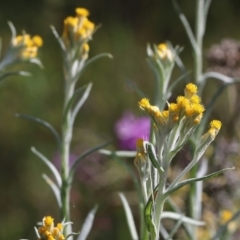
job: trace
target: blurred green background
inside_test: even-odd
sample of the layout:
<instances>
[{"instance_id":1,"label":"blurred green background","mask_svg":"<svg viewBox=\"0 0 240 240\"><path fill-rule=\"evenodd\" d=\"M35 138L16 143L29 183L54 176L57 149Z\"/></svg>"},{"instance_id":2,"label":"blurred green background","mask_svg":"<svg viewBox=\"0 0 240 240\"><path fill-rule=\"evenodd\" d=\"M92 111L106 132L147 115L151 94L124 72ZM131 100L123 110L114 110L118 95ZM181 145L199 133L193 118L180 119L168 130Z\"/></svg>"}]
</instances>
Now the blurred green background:
<instances>
[{"instance_id":1,"label":"blurred green background","mask_svg":"<svg viewBox=\"0 0 240 240\"><path fill-rule=\"evenodd\" d=\"M111 0L84 0L80 1L74 0L9 0L0 2L0 33L3 43L3 55L6 50L11 36L7 21L11 21L15 26L19 35L23 29L32 35L38 34L43 38L44 44L40 51L39 56L43 63L44 70L34 65L21 64L21 69L32 73L32 77L12 77L0 82L0 107L1 111L0 138L0 239L9 240L24 238L29 239L35 239L33 227L46 215L51 215L58 221L60 220L56 202L51 191L42 178L42 173L49 173L43 163L30 151L30 147L34 146L52 160L56 154L56 145L50 133L45 129L33 123L13 117L15 113L32 115L48 121L59 131L60 127L63 99L63 86L60 49L50 29L50 25L54 26L61 35L64 17L75 15L74 11L75 7L85 7L91 12L90 20L101 26L90 43L90 57L102 52L109 52L115 57L111 59L105 58L91 65L79 81L79 86L93 81L93 89L76 122L72 147L72 153L78 154L87 149L110 139L114 139L112 148L115 148L114 124L126 108L141 116L137 103L139 97L126 83L126 79L131 79L150 97L154 86L153 75L146 62L146 43L158 43L168 40L174 45L184 46L184 50L180 56L188 69L192 70L192 55L190 46L183 28L169 0ZM137 216L136 198L132 181L128 173L114 162L96 154L83 162L72 190L72 218L74 222L73 229L78 232L88 211L97 203L99 208L94 226L89 239L130 239L121 204L116 193L121 190L126 193ZM205 50L215 43L226 37L240 39L239 18L240 0L213 0L208 19L208 23L204 45ZM229 117L232 111L238 111L235 107L229 108L229 103L225 100L218 103L214 112L214 116L222 120L224 125L221 135L230 138L235 134L231 129ZM180 3L192 26L194 26L195 6L195 0L181 0ZM206 100L216 87L215 82L206 87ZM177 88L175 95L181 93L183 88ZM176 72L176 78L180 74Z\"/></svg>"}]
</instances>

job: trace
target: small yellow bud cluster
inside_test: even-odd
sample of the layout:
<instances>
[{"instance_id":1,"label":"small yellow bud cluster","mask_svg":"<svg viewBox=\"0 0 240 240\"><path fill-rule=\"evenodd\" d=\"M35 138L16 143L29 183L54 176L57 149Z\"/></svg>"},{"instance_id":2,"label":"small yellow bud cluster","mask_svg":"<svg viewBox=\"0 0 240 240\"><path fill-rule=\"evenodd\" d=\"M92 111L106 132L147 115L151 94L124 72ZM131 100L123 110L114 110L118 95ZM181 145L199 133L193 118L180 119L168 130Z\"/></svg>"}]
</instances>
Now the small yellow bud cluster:
<instances>
[{"instance_id":1,"label":"small yellow bud cluster","mask_svg":"<svg viewBox=\"0 0 240 240\"><path fill-rule=\"evenodd\" d=\"M161 59L166 59L171 62L173 61L173 54L171 50L167 44L163 43L162 43L158 45L157 50L158 50L157 53Z\"/></svg>"},{"instance_id":2,"label":"small yellow bud cluster","mask_svg":"<svg viewBox=\"0 0 240 240\"><path fill-rule=\"evenodd\" d=\"M32 37L28 34L22 34L24 35L19 35L14 38L12 43L13 47L18 48L20 48L20 55L19 57L27 59L36 57L38 52L38 48L42 46L43 42L42 38L41 37L36 35L31 38Z\"/></svg>"},{"instance_id":3,"label":"small yellow bud cluster","mask_svg":"<svg viewBox=\"0 0 240 240\"><path fill-rule=\"evenodd\" d=\"M205 111L204 107L201 103L201 99L197 94L197 86L191 83L190 83L185 86L184 94L186 96L179 96L177 99L177 103L179 107L180 112L184 115L194 124L199 124L203 116L203 112Z\"/></svg>"},{"instance_id":4,"label":"small yellow bud cluster","mask_svg":"<svg viewBox=\"0 0 240 240\"><path fill-rule=\"evenodd\" d=\"M154 106L150 105L149 100L145 98L143 98L139 103L139 105L141 109L147 111L150 116L154 119L155 123L163 124L167 123L168 117L170 112L166 111L161 112L157 106Z\"/></svg>"},{"instance_id":5,"label":"small yellow bud cluster","mask_svg":"<svg viewBox=\"0 0 240 240\"><path fill-rule=\"evenodd\" d=\"M210 127L207 133L212 137L210 138L215 138L219 131L222 125L222 123L218 120L214 120L212 121L211 121L209 125L210 125Z\"/></svg>"},{"instance_id":6,"label":"small yellow bud cluster","mask_svg":"<svg viewBox=\"0 0 240 240\"><path fill-rule=\"evenodd\" d=\"M63 229L63 227L61 223L58 223L56 227L54 227L54 220L51 216L47 216L43 218L42 224L43 224L42 226L38 228L38 232L40 236L40 239L38 240L64 240L65 238L63 234L62 235Z\"/></svg>"},{"instance_id":7,"label":"small yellow bud cluster","mask_svg":"<svg viewBox=\"0 0 240 240\"><path fill-rule=\"evenodd\" d=\"M134 160L134 163L136 167L140 167L143 164L145 164L146 158L145 160L146 155L145 157L145 152L143 144L144 140L142 138L138 138L140 139L137 139L136 144L137 154Z\"/></svg>"},{"instance_id":8,"label":"small yellow bud cluster","mask_svg":"<svg viewBox=\"0 0 240 240\"><path fill-rule=\"evenodd\" d=\"M168 110L163 111L161 112L157 106L153 106L150 104L148 99L144 98L139 102L140 109L147 111L150 116L151 116L155 123L158 127L162 128L167 126L171 128L179 120L184 117L188 120L191 125L195 125L199 124L202 118L204 110L204 106L200 103L201 99L197 94L196 96L197 90L197 86L191 83L186 85L185 92L185 96L181 96L177 97L177 102L175 103L168 104Z\"/></svg>"},{"instance_id":9,"label":"small yellow bud cluster","mask_svg":"<svg viewBox=\"0 0 240 240\"><path fill-rule=\"evenodd\" d=\"M75 9L76 15L75 17L70 16L65 19L64 22L64 27L62 35L62 37L67 48L68 47L74 47L75 45L82 44L82 54L86 56L89 50L89 46L87 43L87 41L92 38L91 37L95 29L95 24L92 22L88 20L89 12L87 9L83 8L77 8Z\"/></svg>"},{"instance_id":10,"label":"small yellow bud cluster","mask_svg":"<svg viewBox=\"0 0 240 240\"><path fill-rule=\"evenodd\" d=\"M144 140L142 138L138 138L136 142L136 146L137 154L134 160L134 164L139 171L143 178L144 176L144 179L147 175L148 174L147 171L148 160L146 150L144 146Z\"/></svg>"}]
</instances>

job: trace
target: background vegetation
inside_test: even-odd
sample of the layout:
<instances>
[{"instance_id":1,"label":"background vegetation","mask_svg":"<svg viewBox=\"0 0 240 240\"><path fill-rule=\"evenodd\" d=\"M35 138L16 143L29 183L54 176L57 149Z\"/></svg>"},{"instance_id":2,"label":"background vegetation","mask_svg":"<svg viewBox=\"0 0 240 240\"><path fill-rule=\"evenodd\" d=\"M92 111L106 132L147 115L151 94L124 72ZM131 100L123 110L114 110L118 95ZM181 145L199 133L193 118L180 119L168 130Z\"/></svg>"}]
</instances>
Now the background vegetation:
<instances>
[{"instance_id":1,"label":"background vegetation","mask_svg":"<svg viewBox=\"0 0 240 240\"><path fill-rule=\"evenodd\" d=\"M88 148L104 142L109 139L115 139L114 130L114 124L126 108L140 115L137 105L139 97L126 83L126 79L132 79L149 97L153 88L153 76L146 62L146 43L158 43L168 40L174 45L184 46L184 50L180 55L188 70L192 69L192 57L189 43L183 28L169 0L120 0L90 0L34 0L9 0L0 2L0 33L3 43L3 52L6 51L11 36L7 21L11 20L20 34L23 29L32 35L39 34L44 40L44 45L40 51L40 57L44 66L43 70L36 66L22 64L21 68L32 73L32 77L12 77L0 83L0 110L1 114L0 135L0 224L0 239L18 239L22 238L35 239L33 226L46 215L52 215L58 220L58 209L51 191L40 175L47 171L43 163L36 158L30 151L30 146L35 146L55 161L57 160L56 146L52 137L45 129L27 121L15 118L13 114L18 113L33 115L48 121L58 129L60 122L63 88L60 50L49 26L54 25L61 34L63 18L74 14L75 7L85 7L91 11L90 20L101 25L90 45L90 56L103 52L109 52L115 57L111 60L106 58L91 65L79 82L80 86L89 81L93 82L93 89L77 120L72 151L75 155ZM84 161L79 171L79 176L73 187L72 196L72 218L74 222L73 230L78 231L88 211L98 202L99 208L90 239L129 239L123 209L116 193L118 191L125 191L134 209L136 199L133 184L130 177L121 167L107 159L95 154ZM204 45L204 49L209 49L212 44L219 43L222 38L229 37L240 40L239 19L240 2L236 0L213 1L209 15ZM218 137L224 136L225 142L239 136L238 123L238 117L235 112L239 111L238 106L230 96L239 95L235 86L223 94L222 99L218 102L213 115L223 122L223 128ZM188 0L180 0L181 5L190 22L194 24L195 6L194 1ZM219 83L212 82L207 85L205 93L205 101L207 102L212 93ZM217 200L219 196L213 187L211 198ZM180 88L173 94L177 95L184 88ZM118 148L115 140L112 147ZM180 72L175 71L178 77Z\"/></svg>"}]
</instances>

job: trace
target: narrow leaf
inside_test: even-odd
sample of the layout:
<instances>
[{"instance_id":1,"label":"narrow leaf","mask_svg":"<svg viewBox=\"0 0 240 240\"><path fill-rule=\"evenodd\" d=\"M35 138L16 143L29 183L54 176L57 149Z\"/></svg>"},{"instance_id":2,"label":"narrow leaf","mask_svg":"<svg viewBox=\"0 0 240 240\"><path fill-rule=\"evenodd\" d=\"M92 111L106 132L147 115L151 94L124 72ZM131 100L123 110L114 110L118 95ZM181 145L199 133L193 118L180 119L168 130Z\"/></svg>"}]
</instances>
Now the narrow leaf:
<instances>
[{"instance_id":1,"label":"narrow leaf","mask_svg":"<svg viewBox=\"0 0 240 240\"><path fill-rule=\"evenodd\" d=\"M59 208L63 207L62 206L61 198L60 194L60 190L58 186L45 174L42 175L42 176L45 180L47 183L51 188L56 198Z\"/></svg>"},{"instance_id":2,"label":"narrow leaf","mask_svg":"<svg viewBox=\"0 0 240 240\"><path fill-rule=\"evenodd\" d=\"M193 225L198 226L204 226L205 224L205 222L196 220L188 217L186 217L183 215L182 214L168 211L163 211L161 215L161 219L166 218L177 220L181 220L181 222L182 222Z\"/></svg>"},{"instance_id":3,"label":"narrow leaf","mask_svg":"<svg viewBox=\"0 0 240 240\"><path fill-rule=\"evenodd\" d=\"M13 42L14 38L15 40L16 34L16 30L12 22L10 21L7 22L10 28L12 36L11 38L11 42Z\"/></svg>"},{"instance_id":4,"label":"narrow leaf","mask_svg":"<svg viewBox=\"0 0 240 240\"><path fill-rule=\"evenodd\" d=\"M73 233L71 233L66 236L66 240L72 236L75 236L79 234L80 233L71 232Z\"/></svg>"},{"instance_id":5,"label":"narrow leaf","mask_svg":"<svg viewBox=\"0 0 240 240\"><path fill-rule=\"evenodd\" d=\"M31 147L31 151L41 159L49 168L55 177L57 181L59 187L61 187L62 183L62 180L60 175L58 171L54 165L52 164L50 160L49 160L42 154L33 147Z\"/></svg>"},{"instance_id":6,"label":"narrow leaf","mask_svg":"<svg viewBox=\"0 0 240 240\"><path fill-rule=\"evenodd\" d=\"M52 30L53 34L57 40L63 52L66 52L66 48L64 43L56 30L54 26L50 26L51 30Z\"/></svg>"},{"instance_id":7,"label":"narrow leaf","mask_svg":"<svg viewBox=\"0 0 240 240\"><path fill-rule=\"evenodd\" d=\"M23 71L18 71L14 72L10 72L4 73L0 75L0 81L5 79L6 78L13 76L27 76L27 77L31 76L31 73L30 73Z\"/></svg>"},{"instance_id":8,"label":"narrow leaf","mask_svg":"<svg viewBox=\"0 0 240 240\"><path fill-rule=\"evenodd\" d=\"M84 222L80 233L77 239L78 240L86 240L87 236L88 236L93 224L94 218L98 207L96 205L88 214Z\"/></svg>"},{"instance_id":9,"label":"narrow leaf","mask_svg":"<svg viewBox=\"0 0 240 240\"><path fill-rule=\"evenodd\" d=\"M30 58L28 61L28 62L33 63L37 65L42 69L44 69L44 67L40 59L36 58Z\"/></svg>"},{"instance_id":10,"label":"narrow leaf","mask_svg":"<svg viewBox=\"0 0 240 240\"><path fill-rule=\"evenodd\" d=\"M151 142L144 141L144 144L146 148L148 154L151 162L152 162L152 164L155 168L164 172L164 171L161 167L158 161L155 151L153 144L149 143Z\"/></svg>"},{"instance_id":11,"label":"narrow leaf","mask_svg":"<svg viewBox=\"0 0 240 240\"><path fill-rule=\"evenodd\" d=\"M151 237L152 235L153 239L155 239L157 235L157 230L155 229L157 229L152 218L152 211L153 201L153 197L152 194L149 198L149 199L146 205L144 210L145 222L147 226L148 230L151 233ZM158 191L153 191L154 196L156 196L157 192Z\"/></svg>"},{"instance_id":12,"label":"narrow leaf","mask_svg":"<svg viewBox=\"0 0 240 240\"><path fill-rule=\"evenodd\" d=\"M100 54L99 54L91 58L87 61L86 61L83 69L84 69L89 65L99 59L103 57L107 57L111 59L114 57L109 53L102 53Z\"/></svg>"},{"instance_id":13,"label":"narrow leaf","mask_svg":"<svg viewBox=\"0 0 240 240\"><path fill-rule=\"evenodd\" d=\"M176 11L177 12L180 19L184 27L189 39L192 46L195 52L197 52L198 48L198 46L196 40L189 23L182 11L178 3L178 1L174 0L172 0L172 2Z\"/></svg>"},{"instance_id":14,"label":"narrow leaf","mask_svg":"<svg viewBox=\"0 0 240 240\"><path fill-rule=\"evenodd\" d=\"M35 232L38 238L40 239L41 238L39 234L38 230L35 226L34 228Z\"/></svg>"},{"instance_id":15,"label":"narrow leaf","mask_svg":"<svg viewBox=\"0 0 240 240\"><path fill-rule=\"evenodd\" d=\"M74 108L72 113L71 120L72 124L73 124L77 114L78 113L80 109L83 105L87 99L90 93L92 87L92 83L89 83L86 89L81 98L78 102Z\"/></svg>"},{"instance_id":16,"label":"narrow leaf","mask_svg":"<svg viewBox=\"0 0 240 240\"><path fill-rule=\"evenodd\" d=\"M178 206L170 197L169 195L167 199L167 200L170 205L175 213L181 214L181 211ZM183 225L185 229L187 234L190 239L194 239L194 235L195 236L193 232L190 230L192 230L190 225L189 225L184 222L183 221Z\"/></svg>"},{"instance_id":17,"label":"narrow leaf","mask_svg":"<svg viewBox=\"0 0 240 240\"><path fill-rule=\"evenodd\" d=\"M136 229L135 223L134 222L133 215L127 200L123 193L118 193L123 205L127 221L131 236L132 240L138 240L138 235Z\"/></svg>"},{"instance_id":18,"label":"narrow leaf","mask_svg":"<svg viewBox=\"0 0 240 240\"><path fill-rule=\"evenodd\" d=\"M205 81L209 78L214 78L221 81L225 83L234 83L237 79L232 78L220 73L216 72L206 72L208 73L204 73L202 76L202 80Z\"/></svg>"},{"instance_id":19,"label":"narrow leaf","mask_svg":"<svg viewBox=\"0 0 240 240\"><path fill-rule=\"evenodd\" d=\"M63 120L64 118L63 122L65 120L68 114L68 113L72 108L75 102L79 96L81 92L82 92L86 89L88 85L84 85L86 86L83 86L75 91L72 97L68 102L65 108L63 115Z\"/></svg>"},{"instance_id":20,"label":"narrow leaf","mask_svg":"<svg viewBox=\"0 0 240 240\"><path fill-rule=\"evenodd\" d=\"M179 183L173 187L169 189L164 193L165 197L166 197L170 194L181 188L186 185L192 183L215 177L219 175L225 171L228 170L232 170L235 168L233 167L231 168L226 168L210 174L203 177L197 178L191 178L183 181Z\"/></svg>"},{"instance_id":21,"label":"narrow leaf","mask_svg":"<svg viewBox=\"0 0 240 240\"><path fill-rule=\"evenodd\" d=\"M39 118L27 115L19 114L15 114L16 117L29 120L37 123L47 128L53 135L57 142L59 149L61 148L61 141L60 137L58 133L54 128L52 125L45 121Z\"/></svg>"},{"instance_id":22,"label":"narrow leaf","mask_svg":"<svg viewBox=\"0 0 240 240\"><path fill-rule=\"evenodd\" d=\"M168 238L165 240L170 240L174 235L177 231L181 225L183 221L182 222L182 218L180 218L174 226L170 233Z\"/></svg>"},{"instance_id":23,"label":"narrow leaf","mask_svg":"<svg viewBox=\"0 0 240 240\"><path fill-rule=\"evenodd\" d=\"M101 149L99 152L105 155L112 156L110 155L114 155L118 157L122 157L131 158L136 156L137 152L135 151L112 151L104 149Z\"/></svg>"}]
</instances>

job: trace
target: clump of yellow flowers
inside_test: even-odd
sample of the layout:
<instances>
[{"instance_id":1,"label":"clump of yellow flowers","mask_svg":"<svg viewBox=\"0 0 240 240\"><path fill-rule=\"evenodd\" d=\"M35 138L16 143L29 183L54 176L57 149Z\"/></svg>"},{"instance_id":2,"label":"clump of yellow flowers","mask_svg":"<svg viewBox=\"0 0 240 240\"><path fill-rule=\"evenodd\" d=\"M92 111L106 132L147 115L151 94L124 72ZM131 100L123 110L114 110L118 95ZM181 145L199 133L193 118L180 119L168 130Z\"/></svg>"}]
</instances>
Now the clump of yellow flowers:
<instances>
[{"instance_id":1,"label":"clump of yellow flowers","mask_svg":"<svg viewBox=\"0 0 240 240\"><path fill-rule=\"evenodd\" d=\"M47 216L43 218L42 222L42 226L38 228L39 240L64 240L65 238L62 232L63 232L63 225L60 223L57 224L55 228L54 224L54 220L51 216Z\"/></svg>"},{"instance_id":2,"label":"clump of yellow flowers","mask_svg":"<svg viewBox=\"0 0 240 240\"><path fill-rule=\"evenodd\" d=\"M160 229L161 221L161 216L165 200L171 193L188 184L215 176L221 172L215 173L200 178L194 178L182 181L181 180L198 162L211 142L214 140L222 125L220 121L216 120L211 121L209 130L199 139L196 142L193 158L190 162L175 178L171 184L167 183L168 172L171 162L174 157L192 137L194 132L201 122L205 108L201 102L201 98L197 95L198 88L194 83L188 83L185 88L183 96L178 96L175 103L167 103L167 110L162 110L157 106L151 105L148 99L144 98L139 101L139 107L147 113L151 118L153 122L153 128L154 136L151 143L142 139L138 139L136 144L137 152L134 163L139 171L143 195L145 203L145 220L147 227L152 239L157 240ZM171 58L165 45L160 45L158 50L160 58L168 58L168 62Z\"/></svg>"},{"instance_id":3,"label":"clump of yellow flowers","mask_svg":"<svg viewBox=\"0 0 240 240\"><path fill-rule=\"evenodd\" d=\"M28 34L22 34L24 35L19 35L14 38L12 42L13 47L19 49L19 55L17 55L21 58L27 59L30 58L34 58L36 57L38 52L38 48L42 46L43 42L42 38L41 37L37 35L32 37Z\"/></svg>"},{"instance_id":4,"label":"clump of yellow flowers","mask_svg":"<svg viewBox=\"0 0 240 240\"><path fill-rule=\"evenodd\" d=\"M95 28L95 24L88 19L89 13L88 9L82 8L76 8L75 10L76 16L74 17L70 16L65 19L64 22L64 26L62 36L62 38L66 48L67 49L75 48L77 46L81 46L79 50L81 55L86 58L89 51L89 46L87 43L92 37L93 32L94 34Z\"/></svg>"}]
</instances>

